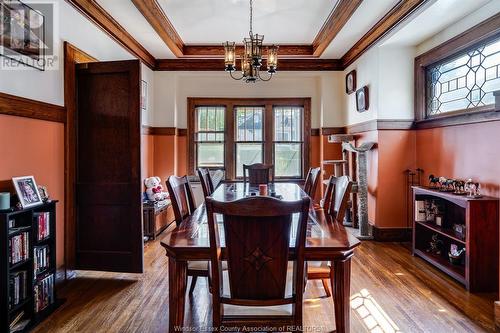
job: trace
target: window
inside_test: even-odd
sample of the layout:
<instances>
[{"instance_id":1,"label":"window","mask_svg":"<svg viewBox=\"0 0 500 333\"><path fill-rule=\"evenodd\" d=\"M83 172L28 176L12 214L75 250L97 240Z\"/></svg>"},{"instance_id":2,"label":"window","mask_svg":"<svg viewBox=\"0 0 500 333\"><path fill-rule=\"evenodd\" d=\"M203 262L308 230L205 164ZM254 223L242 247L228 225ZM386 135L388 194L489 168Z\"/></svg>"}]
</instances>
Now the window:
<instances>
[{"instance_id":1,"label":"window","mask_svg":"<svg viewBox=\"0 0 500 333\"><path fill-rule=\"evenodd\" d=\"M219 168L225 170L226 179L233 180L243 177L243 164L263 163L275 165L274 171L276 179L301 179L305 177L304 171L309 169L310 115L310 98L255 99L201 98L188 98L188 164L189 170L193 175L197 167Z\"/></svg>"},{"instance_id":2,"label":"window","mask_svg":"<svg viewBox=\"0 0 500 333\"><path fill-rule=\"evenodd\" d=\"M219 168L224 168L224 162L225 118L225 107L212 107L200 106L195 109L196 117L195 141L197 161L196 163L198 167Z\"/></svg>"},{"instance_id":3,"label":"window","mask_svg":"<svg viewBox=\"0 0 500 333\"><path fill-rule=\"evenodd\" d=\"M274 155L275 177L301 177L302 173L302 151L303 123L302 118L303 108L299 107L274 107Z\"/></svg>"},{"instance_id":4,"label":"window","mask_svg":"<svg viewBox=\"0 0 500 333\"><path fill-rule=\"evenodd\" d=\"M432 116L459 110L471 109L482 106L490 105L494 104L494 100L493 91L500 89L500 39L497 39L483 44L443 62L429 66L426 70L427 96L427 116Z\"/></svg>"},{"instance_id":5,"label":"window","mask_svg":"<svg viewBox=\"0 0 500 333\"><path fill-rule=\"evenodd\" d=\"M263 127L265 107L235 107L235 120L236 138L235 142L236 146L236 177L243 177L243 164L263 163L264 148Z\"/></svg>"}]
</instances>

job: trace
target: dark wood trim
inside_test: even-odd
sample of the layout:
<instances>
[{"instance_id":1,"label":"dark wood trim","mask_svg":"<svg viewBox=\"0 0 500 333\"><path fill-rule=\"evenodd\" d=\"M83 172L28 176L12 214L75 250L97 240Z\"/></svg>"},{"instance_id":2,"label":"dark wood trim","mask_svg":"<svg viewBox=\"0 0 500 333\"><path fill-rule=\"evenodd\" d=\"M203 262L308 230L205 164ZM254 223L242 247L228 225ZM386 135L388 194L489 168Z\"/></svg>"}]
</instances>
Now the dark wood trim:
<instances>
[{"instance_id":1,"label":"dark wood trim","mask_svg":"<svg viewBox=\"0 0 500 333\"><path fill-rule=\"evenodd\" d=\"M346 126L346 134L354 134L371 131L378 130L409 130L414 128L414 120L387 120L373 120L360 123L352 125Z\"/></svg>"},{"instance_id":2,"label":"dark wood trim","mask_svg":"<svg viewBox=\"0 0 500 333\"><path fill-rule=\"evenodd\" d=\"M374 225L372 226L373 236L375 241L388 242L398 242L411 241L412 233L412 228L380 228Z\"/></svg>"},{"instance_id":3,"label":"dark wood trim","mask_svg":"<svg viewBox=\"0 0 500 333\"><path fill-rule=\"evenodd\" d=\"M321 130L320 128L311 128L311 136L320 136Z\"/></svg>"},{"instance_id":4,"label":"dark wood trim","mask_svg":"<svg viewBox=\"0 0 500 333\"><path fill-rule=\"evenodd\" d=\"M500 13L499 13L484 21L462 33L452 38L438 46L422 54L415 58L414 67L414 97L415 119L419 122L426 119L426 104L425 71L427 66L442 61L489 39L500 36ZM429 120L429 123L433 122L436 124L445 124L444 117L450 117L450 125L459 118L451 114L441 117L439 121Z\"/></svg>"},{"instance_id":5,"label":"dark wood trim","mask_svg":"<svg viewBox=\"0 0 500 333\"><path fill-rule=\"evenodd\" d=\"M0 93L0 114L43 120L62 123L66 122L66 111L65 107L43 102L21 97L3 93Z\"/></svg>"},{"instance_id":6,"label":"dark wood trim","mask_svg":"<svg viewBox=\"0 0 500 333\"><path fill-rule=\"evenodd\" d=\"M187 136L187 128L176 128L176 130L175 134L178 136Z\"/></svg>"},{"instance_id":7,"label":"dark wood trim","mask_svg":"<svg viewBox=\"0 0 500 333\"><path fill-rule=\"evenodd\" d=\"M183 45L183 57L195 57L212 58L210 57L223 58L224 56L224 48L222 44L201 44L197 45L193 44ZM313 51L313 46L306 44L295 44L293 45L280 45L278 52L280 60L289 57L315 57ZM237 45L236 50L237 54L243 54L243 45ZM264 50L264 56L266 56L266 52Z\"/></svg>"},{"instance_id":8,"label":"dark wood trim","mask_svg":"<svg viewBox=\"0 0 500 333\"><path fill-rule=\"evenodd\" d=\"M346 132L346 127L324 127L320 129L321 131L321 135L328 135L341 134L345 134Z\"/></svg>"},{"instance_id":9,"label":"dark wood trim","mask_svg":"<svg viewBox=\"0 0 500 333\"><path fill-rule=\"evenodd\" d=\"M342 64L345 69L350 65L372 46L402 22L410 15L423 5L430 0L401 0L386 14L348 51L342 56Z\"/></svg>"},{"instance_id":10,"label":"dark wood trim","mask_svg":"<svg viewBox=\"0 0 500 333\"><path fill-rule=\"evenodd\" d=\"M143 124L141 133L143 134L150 135L156 135L163 136L176 135L176 128L174 127L164 127L144 126Z\"/></svg>"},{"instance_id":11,"label":"dark wood trim","mask_svg":"<svg viewBox=\"0 0 500 333\"><path fill-rule=\"evenodd\" d=\"M155 58L138 42L107 12L95 1L91 0L65 0L69 3L105 32L126 49L141 60L145 64L152 69L155 67Z\"/></svg>"},{"instance_id":12,"label":"dark wood trim","mask_svg":"<svg viewBox=\"0 0 500 333\"><path fill-rule=\"evenodd\" d=\"M165 43L176 57L180 57L183 56L183 52L184 44L182 40L174 27L161 7L156 0L133 0L131 1L149 23L159 36Z\"/></svg>"},{"instance_id":13,"label":"dark wood trim","mask_svg":"<svg viewBox=\"0 0 500 333\"><path fill-rule=\"evenodd\" d=\"M316 36L312 44L314 52L314 56L320 56L329 45L335 37L342 29L353 14L362 2L364 0L340 0L338 4L334 8Z\"/></svg>"},{"instance_id":14,"label":"dark wood trim","mask_svg":"<svg viewBox=\"0 0 500 333\"><path fill-rule=\"evenodd\" d=\"M188 115L187 143L188 151L187 158L188 174L194 174L195 170L195 154L194 135L195 119L194 114L196 106L226 106L225 163L226 179L231 180L235 179L234 168L235 153L234 150L234 108L239 105L252 106L261 106L265 107L265 123L272 124L272 114L273 106L300 106L304 108L304 121L303 156L303 176L305 176L310 165L310 152L311 120L311 98L210 98L194 98L188 97L187 110ZM264 163L268 164L272 164L273 148L273 128L268 126L264 133Z\"/></svg>"},{"instance_id":15,"label":"dark wood trim","mask_svg":"<svg viewBox=\"0 0 500 333\"><path fill-rule=\"evenodd\" d=\"M155 69L157 71L224 71L224 60L222 59L211 58L207 59L195 58L189 59L157 59ZM343 68L339 60L335 59L280 59L278 65L278 71L341 71ZM265 59L263 62L263 69L266 65Z\"/></svg>"},{"instance_id":16,"label":"dark wood trim","mask_svg":"<svg viewBox=\"0 0 500 333\"><path fill-rule=\"evenodd\" d=\"M494 319L495 327L497 332L500 331L500 301L495 301L494 304Z\"/></svg>"},{"instance_id":17,"label":"dark wood trim","mask_svg":"<svg viewBox=\"0 0 500 333\"><path fill-rule=\"evenodd\" d=\"M493 104L483 111L470 112L470 111L464 113L431 118L417 121L415 123L416 129L425 129L442 127L462 125L478 123L496 121L500 121L500 113L495 111Z\"/></svg>"},{"instance_id":18,"label":"dark wood trim","mask_svg":"<svg viewBox=\"0 0 500 333\"><path fill-rule=\"evenodd\" d=\"M98 60L65 41L64 43L64 101L66 109L65 144L65 247L65 258L66 278L74 273L70 272L75 268L76 240L75 196L76 166L76 120L75 118L77 105L76 98L76 64L93 62Z\"/></svg>"}]
</instances>

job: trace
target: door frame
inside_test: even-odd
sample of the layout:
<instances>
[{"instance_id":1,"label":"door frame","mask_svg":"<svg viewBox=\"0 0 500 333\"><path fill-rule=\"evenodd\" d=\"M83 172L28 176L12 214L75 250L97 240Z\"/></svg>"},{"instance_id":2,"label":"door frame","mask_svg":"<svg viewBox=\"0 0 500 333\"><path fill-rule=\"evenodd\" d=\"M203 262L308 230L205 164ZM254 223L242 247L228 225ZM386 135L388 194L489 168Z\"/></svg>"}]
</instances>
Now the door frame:
<instances>
[{"instance_id":1,"label":"door frame","mask_svg":"<svg viewBox=\"0 0 500 333\"><path fill-rule=\"evenodd\" d=\"M65 40L64 45L64 104L66 109L65 138L65 149L64 147L65 157L64 169L65 175L65 198L64 231L64 249L65 279L73 277L76 259L76 228L75 205L76 154L76 122L75 118L77 105L76 96L76 65L83 63L97 62L97 59L76 47Z\"/></svg>"}]
</instances>

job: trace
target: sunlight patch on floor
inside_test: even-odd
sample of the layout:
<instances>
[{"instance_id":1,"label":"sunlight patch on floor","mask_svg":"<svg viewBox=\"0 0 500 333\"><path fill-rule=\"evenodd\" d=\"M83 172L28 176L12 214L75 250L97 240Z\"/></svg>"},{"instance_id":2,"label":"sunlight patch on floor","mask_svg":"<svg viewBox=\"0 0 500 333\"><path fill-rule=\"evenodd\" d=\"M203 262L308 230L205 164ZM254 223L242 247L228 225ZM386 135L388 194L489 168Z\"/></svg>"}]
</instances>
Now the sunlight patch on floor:
<instances>
[{"instance_id":1,"label":"sunlight patch on floor","mask_svg":"<svg viewBox=\"0 0 500 333\"><path fill-rule=\"evenodd\" d=\"M390 318L375 300L367 289L363 289L358 293L354 294L351 298L351 307L362 320L363 323L371 333L400 333L401 331L398 327Z\"/></svg>"}]
</instances>

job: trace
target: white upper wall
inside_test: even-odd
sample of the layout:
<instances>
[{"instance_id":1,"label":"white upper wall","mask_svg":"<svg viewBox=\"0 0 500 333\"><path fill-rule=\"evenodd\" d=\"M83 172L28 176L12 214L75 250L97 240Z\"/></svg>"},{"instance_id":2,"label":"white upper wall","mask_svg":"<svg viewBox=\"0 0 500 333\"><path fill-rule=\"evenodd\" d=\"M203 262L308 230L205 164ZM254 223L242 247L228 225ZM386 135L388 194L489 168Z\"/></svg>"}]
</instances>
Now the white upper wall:
<instances>
[{"instance_id":1,"label":"white upper wall","mask_svg":"<svg viewBox=\"0 0 500 333\"><path fill-rule=\"evenodd\" d=\"M331 126L338 126L343 122L339 97L338 77L340 77L340 72L286 72L278 73L271 81L249 84L231 79L222 69L218 72L155 72L155 105L154 126L187 128L187 97L254 98L311 97L312 128Z\"/></svg>"},{"instance_id":2,"label":"white upper wall","mask_svg":"<svg viewBox=\"0 0 500 333\"><path fill-rule=\"evenodd\" d=\"M19 70L8 70L0 69L0 92L54 104L64 106L64 66L63 62L64 56L64 41L68 41L75 46L101 61L122 60L135 59L131 54L65 1L60 0L56 3L54 47L58 55L58 69L41 71L23 65ZM154 101L153 87L153 71L142 64L142 79L148 82L148 102L149 113L153 113ZM144 120L148 122L151 115L143 113Z\"/></svg>"}]
</instances>

